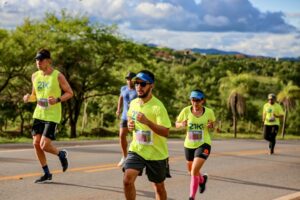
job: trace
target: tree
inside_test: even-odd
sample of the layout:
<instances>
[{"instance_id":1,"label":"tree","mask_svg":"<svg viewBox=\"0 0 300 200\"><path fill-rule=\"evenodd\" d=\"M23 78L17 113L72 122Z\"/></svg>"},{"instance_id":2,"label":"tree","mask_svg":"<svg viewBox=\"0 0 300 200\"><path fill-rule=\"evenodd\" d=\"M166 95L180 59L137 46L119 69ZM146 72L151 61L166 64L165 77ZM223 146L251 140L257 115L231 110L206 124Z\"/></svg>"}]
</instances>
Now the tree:
<instances>
[{"instance_id":1,"label":"tree","mask_svg":"<svg viewBox=\"0 0 300 200\"><path fill-rule=\"evenodd\" d=\"M227 71L227 76L221 79L220 80L220 86L219 91L221 95L221 99L226 99L227 107L231 110L232 116L232 120L234 135L235 139L237 136L237 120L238 116L243 116L246 110L246 101L245 97L247 97L252 89L253 88L254 88L257 83L256 81L251 74L242 74L236 75L232 73L229 71Z\"/></svg>"},{"instance_id":2,"label":"tree","mask_svg":"<svg viewBox=\"0 0 300 200\"><path fill-rule=\"evenodd\" d=\"M288 111L290 111L295 108L297 99L300 99L300 87L299 87L295 85L294 86L292 82L289 82L287 86L286 86L281 90L277 96L278 101L282 103L284 107L284 114L282 131L281 136L282 134L282 138L284 138Z\"/></svg>"},{"instance_id":3,"label":"tree","mask_svg":"<svg viewBox=\"0 0 300 200\"><path fill-rule=\"evenodd\" d=\"M74 91L74 97L70 100L64 103L62 125L65 125L68 121L71 129L70 137L77 137L76 126L83 102L88 99L108 95L117 95L119 90L120 83L114 72L120 69L120 63L125 63L129 60L133 63L141 63L147 67L147 48L141 45L135 44L128 40L124 39L119 35L115 26L106 26L98 24L90 24L88 18L83 16L73 16L68 14L63 10L60 17L52 13L48 13L42 21L25 20L23 25L18 27L12 34L12 40L14 44L18 44L20 48L14 47L14 51L19 48L26 60L31 59L31 65L19 63L15 68L12 62L8 66L12 69L19 69L16 67L20 67L27 70L21 74L26 75L28 83L23 85L30 85L30 79L32 72L36 70L36 66L33 65L35 51L41 48L48 48L51 52L54 67L57 67L66 77ZM15 61L11 57L10 61ZM122 67L126 70L126 65ZM30 91L29 86L26 90Z\"/></svg>"}]
</instances>

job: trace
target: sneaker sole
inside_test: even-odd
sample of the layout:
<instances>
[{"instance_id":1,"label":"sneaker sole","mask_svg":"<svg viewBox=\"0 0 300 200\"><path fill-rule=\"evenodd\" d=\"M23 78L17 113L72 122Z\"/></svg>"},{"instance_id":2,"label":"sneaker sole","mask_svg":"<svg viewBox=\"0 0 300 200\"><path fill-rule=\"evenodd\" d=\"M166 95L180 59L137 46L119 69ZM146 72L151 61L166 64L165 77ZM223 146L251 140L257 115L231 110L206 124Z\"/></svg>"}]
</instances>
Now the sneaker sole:
<instances>
[{"instance_id":1,"label":"sneaker sole","mask_svg":"<svg viewBox=\"0 0 300 200\"><path fill-rule=\"evenodd\" d=\"M200 191L198 192L203 193L204 193L206 189L206 185L208 181L208 174L203 174L203 178L205 179L205 180L204 184L205 182L205 188L202 192L200 185L199 188L200 186ZM207 177L205 178L204 178L205 175Z\"/></svg>"},{"instance_id":2,"label":"sneaker sole","mask_svg":"<svg viewBox=\"0 0 300 200\"><path fill-rule=\"evenodd\" d=\"M66 172L70 165L70 161L67 159L68 157L68 151L65 149L63 149L61 150L65 152L65 158L66 158L68 163L68 166L65 171L64 169L63 172Z\"/></svg>"}]
</instances>

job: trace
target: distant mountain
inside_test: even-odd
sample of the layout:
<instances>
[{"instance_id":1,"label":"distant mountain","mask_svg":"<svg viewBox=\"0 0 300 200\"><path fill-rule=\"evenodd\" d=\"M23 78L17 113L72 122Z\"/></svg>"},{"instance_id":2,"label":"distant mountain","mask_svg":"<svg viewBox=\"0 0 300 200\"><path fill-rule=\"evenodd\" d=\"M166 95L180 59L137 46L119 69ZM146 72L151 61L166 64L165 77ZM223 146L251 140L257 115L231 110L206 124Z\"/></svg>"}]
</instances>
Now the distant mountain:
<instances>
[{"instance_id":1,"label":"distant mountain","mask_svg":"<svg viewBox=\"0 0 300 200\"><path fill-rule=\"evenodd\" d=\"M247 55L236 51L224 51L216 49L210 48L212 49L205 49L193 48L190 50L196 53L204 54L215 55L236 55L238 54Z\"/></svg>"},{"instance_id":2,"label":"distant mountain","mask_svg":"<svg viewBox=\"0 0 300 200\"><path fill-rule=\"evenodd\" d=\"M225 51L212 48L208 49L197 48L194 48L190 49L192 52L201 54L212 55L243 55L247 57L254 57L269 58L273 58L271 57L262 56L256 55L247 55L247 54L236 51ZM278 60L285 61L296 61L294 62L300 61L300 56L298 57L283 57L277 58ZM155 47L153 48L160 47L157 45L152 43L144 44L144 45L150 47Z\"/></svg>"},{"instance_id":3,"label":"distant mountain","mask_svg":"<svg viewBox=\"0 0 300 200\"><path fill-rule=\"evenodd\" d=\"M290 61L299 62L300 61L300 57L295 58L293 57L283 57L278 59L281 59L279 60Z\"/></svg>"}]
</instances>

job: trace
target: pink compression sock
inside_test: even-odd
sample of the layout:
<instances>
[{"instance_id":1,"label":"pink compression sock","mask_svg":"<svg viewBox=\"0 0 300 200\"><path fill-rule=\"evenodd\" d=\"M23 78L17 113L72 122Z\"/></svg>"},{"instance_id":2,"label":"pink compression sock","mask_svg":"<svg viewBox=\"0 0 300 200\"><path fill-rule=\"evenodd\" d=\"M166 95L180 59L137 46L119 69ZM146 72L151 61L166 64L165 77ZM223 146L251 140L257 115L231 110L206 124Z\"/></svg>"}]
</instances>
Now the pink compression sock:
<instances>
[{"instance_id":1,"label":"pink compression sock","mask_svg":"<svg viewBox=\"0 0 300 200\"><path fill-rule=\"evenodd\" d=\"M196 193L198 189L199 183L200 179L199 181L199 176L191 176L190 189L190 197L196 198L195 197Z\"/></svg>"}]
</instances>

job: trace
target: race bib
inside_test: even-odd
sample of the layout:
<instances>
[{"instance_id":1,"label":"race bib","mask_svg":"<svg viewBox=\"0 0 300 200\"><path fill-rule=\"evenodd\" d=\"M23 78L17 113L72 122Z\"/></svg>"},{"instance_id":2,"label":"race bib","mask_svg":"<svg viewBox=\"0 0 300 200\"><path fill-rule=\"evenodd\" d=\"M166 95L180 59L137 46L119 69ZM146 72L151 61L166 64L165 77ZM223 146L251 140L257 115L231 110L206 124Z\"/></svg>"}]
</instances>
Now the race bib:
<instances>
[{"instance_id":1,"label":"race bib","mask_svg":"<svg viewBox=\"0 0 300 200\"><path fill-rule=\"evenodd\" d=\"M38 99L37 103L41 108L46 109L50 106L49 105L48 99L44 98L40 98L42 99Z\"/></svg>"},{"instance_id":2,"label":"race bib","mask_svg":"<svg viewBox=\"0 0 300 200\"><path fill-rule=\"evenodd\" d=\"M138 130L136 132L136 137L137 143L147 145L152 145L153 143L153 136L152 131L148 130L150 131L146 131Z\"/></svg>"},{"instance_id":3,"label":"race bib","mask_svg":"<svg viewBox=\"0 0 300 200\"><path fill-rule=\"evenodd\" d=\"M190 141L198 142L203 140L203 132L202 130L198 130L196 131L189 131L188 133L188 137Z\"/></svg>"}]
</instances>

